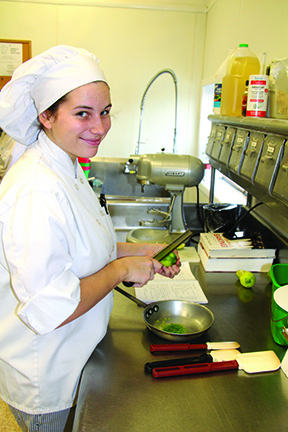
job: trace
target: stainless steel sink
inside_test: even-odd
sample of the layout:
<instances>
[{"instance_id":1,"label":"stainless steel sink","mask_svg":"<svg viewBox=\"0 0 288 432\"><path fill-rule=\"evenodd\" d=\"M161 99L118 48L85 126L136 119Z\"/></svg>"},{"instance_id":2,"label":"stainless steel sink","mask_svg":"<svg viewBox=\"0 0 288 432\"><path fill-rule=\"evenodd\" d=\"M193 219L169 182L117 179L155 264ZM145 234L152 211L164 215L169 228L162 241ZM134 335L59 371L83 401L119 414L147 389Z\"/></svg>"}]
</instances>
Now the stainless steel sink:
<instances>
[{"instance_id":1,"label":"stainless steel sink","mask_svg":"<svg viewBox=\"0 0 288 432\"><path fill-rule=\"evenodd\" d=\"M144 219L162 219L157 215L152 215L148 214L148 210L153 207L162 211L167 212L170 204L170 199L165 197L146 197L142 198L138 197L106 196L109 211L117 234L118 241L123 242L127 241L132 242L149 242L168 243L173 240L179 234L174 234L170 235L168 229L164 227L140 227L140 221ZM184 203L184 209L187 228L199 232L202 230L197 214L196 205L191 203ZM126 238L129 234L129 239Z\"/></svg>"}]
</instances>

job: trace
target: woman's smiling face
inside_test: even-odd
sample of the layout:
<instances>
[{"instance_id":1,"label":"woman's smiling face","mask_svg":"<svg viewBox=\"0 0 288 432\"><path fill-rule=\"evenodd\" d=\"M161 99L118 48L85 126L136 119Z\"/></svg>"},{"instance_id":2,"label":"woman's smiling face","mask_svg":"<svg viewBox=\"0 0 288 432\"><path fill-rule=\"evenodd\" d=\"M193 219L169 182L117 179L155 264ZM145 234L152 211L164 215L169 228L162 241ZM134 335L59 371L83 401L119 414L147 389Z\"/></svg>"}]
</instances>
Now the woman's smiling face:
<instances>
[{"instance_id":1,"label":"woman's smiling face","mask_svg":"<svg viewBox=\"0 0 288 432\"><path fill-rule=\"evenodd\" d=\"M40 114L39 118L44 127L44 131L50 139L70 156L72 161L75 162L76 157L84 157L91 158L97 154L100 143L105 137L111 126L110 112L111 108L110 91L106 83L100 81L87 84L73 90L66 95L64 102L60 104L55 114L52 114L47 110Z\"/></svg>"}]
</instances>

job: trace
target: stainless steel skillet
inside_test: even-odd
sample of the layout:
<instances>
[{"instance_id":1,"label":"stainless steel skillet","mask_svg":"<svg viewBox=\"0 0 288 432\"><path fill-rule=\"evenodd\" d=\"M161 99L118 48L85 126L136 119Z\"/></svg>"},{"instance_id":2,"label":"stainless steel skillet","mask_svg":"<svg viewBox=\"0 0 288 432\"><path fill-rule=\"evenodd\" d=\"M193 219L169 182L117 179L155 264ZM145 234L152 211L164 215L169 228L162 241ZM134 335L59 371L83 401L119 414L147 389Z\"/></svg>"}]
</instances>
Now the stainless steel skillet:
<instances>
[{"instance_id":1,"label":"stainless steel skillet","mask_svg":"<svg viewBox=\"0 0 288 432\"><path fill-rule=\"evenodd\" d=\"M168 300L159 301L147 304L132 295L118 286L114 289L134 302L139 306L144 308L143 319L148 329L160 337L175 342L186 342L199 337L209 329L214 324L214 315L207 307L190 301ZM171 323L180 324L187 328L187 333L180 334L167 332L160 328L165 324Z\"/></svg>"}]
</instances>

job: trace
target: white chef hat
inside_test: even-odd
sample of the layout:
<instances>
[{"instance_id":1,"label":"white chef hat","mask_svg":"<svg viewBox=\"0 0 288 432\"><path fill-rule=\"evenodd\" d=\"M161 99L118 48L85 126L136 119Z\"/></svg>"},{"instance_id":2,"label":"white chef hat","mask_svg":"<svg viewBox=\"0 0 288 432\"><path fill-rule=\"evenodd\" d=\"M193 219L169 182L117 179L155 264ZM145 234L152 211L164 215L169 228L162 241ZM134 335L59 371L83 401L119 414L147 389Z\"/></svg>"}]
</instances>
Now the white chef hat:
<instances>
[{"instance_id":1,"label":"white chef hat","mask_svg":"<svg viewBox=\"0 0 288 432\"><path fill-rule=\"evenodd\" d=\"M106 81L105 77L98 64L98 59L91 53L83 49L60 45L49 49L22 64L15 70L11 79L3 88L0 93L0 127L10 136L16 141L26 145L31 144L36 141L40 128L40 124L38 120L38 115L44 111L63 96L72 90L85 84L96 81Z\"/></svg>"}]
</instances>

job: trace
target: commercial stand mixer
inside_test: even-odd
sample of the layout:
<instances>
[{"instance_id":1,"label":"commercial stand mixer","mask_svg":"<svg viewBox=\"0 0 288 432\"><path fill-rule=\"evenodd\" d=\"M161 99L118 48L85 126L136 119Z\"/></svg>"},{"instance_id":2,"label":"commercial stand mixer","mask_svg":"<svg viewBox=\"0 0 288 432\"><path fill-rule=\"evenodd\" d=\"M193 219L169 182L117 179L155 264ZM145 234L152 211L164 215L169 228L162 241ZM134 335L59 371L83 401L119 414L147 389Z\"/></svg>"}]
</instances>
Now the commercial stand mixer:
<instances>
[{"instance_id":1,"label":"commercial stand mixer","mask_svg":"<svg viewBox=\"0 0 288 432\"><path fill-rule=\"evenodd\" d=\"M171 195L170 203L168 211L166 212L153 208L148 209L147 213L163 217L162 219L144 220L139 220L139 225L147 228L132 230L127 236L127 241L133 242L140 241L146 241L169 242L173 239L173 235L178 235L187 229L184 214L183 199L185 187L197 186L203 178L204 174L204 165L201 160L196 157L188 155L172 154L163 153L149 154L141 155L137 161L137 180L141 185L142 192L145 186L151 183L163 186ZM153 227L153 230L145 231L149 227ZM147 238L150 234L152 238Z\"/></svg>"}]
</instances>

